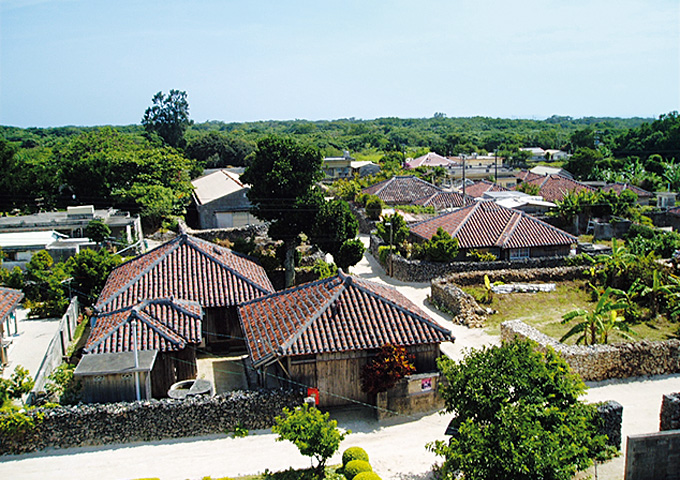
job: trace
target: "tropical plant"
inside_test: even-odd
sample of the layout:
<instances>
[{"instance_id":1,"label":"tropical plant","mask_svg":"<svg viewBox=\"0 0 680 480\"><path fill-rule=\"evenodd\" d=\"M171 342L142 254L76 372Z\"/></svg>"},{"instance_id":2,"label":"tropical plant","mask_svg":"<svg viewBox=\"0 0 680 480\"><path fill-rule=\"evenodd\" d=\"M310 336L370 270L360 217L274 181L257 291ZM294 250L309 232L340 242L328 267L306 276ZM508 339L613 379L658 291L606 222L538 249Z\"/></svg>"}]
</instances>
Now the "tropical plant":
<instances>
[{"instance_id":1,"label":"tropical plant","mask_svg":"<svg viewBox=\"0 0 680 480\"><path fill-rule=\"evenodd\" d=\"M575 319L582 319L582 321L573 326L560 340L562 342L575 335L580 334L576 342L591 345L597 344L602 338L602 334L606 317L612 314L609 312L625 309L627 303L612 296L618 292L610 287L602 292L591 284L590 286L595 292L598 298L595 307L590 311L580 308L566 313L563 316L562 324L566 324Z\"/></svg>"},{"instance_id":2,"label":"tropical plant","mask_svg":"<svg viewBox=\"0 0 680 480\"><path fill-rule=\"evenodd\" d=\"M572 372L565 360L550 348L544 354L534 349L534 344L528 341L515 341L492 347L470 350L460 362L443 356L438 359L438 366L447 380L440 389L445 405L445 413L455 413L450 425L455 432L449 442L436 441L428 445L428 449L445 458L440 472L446 479L453 479L461 471L466 480L546 479L570 480L577 471L585 469L594 457L604 450L605 436L597 434L597 418L595 406L582 403L579 399L586 388L579 376Z\"/></svg>"},{"instance_id":3,"label":"tropical plant","mask_svg":"<svg viewBox=\"0 0 680 480\"><path fill-rule=\"evenodd\" d=\"M667 277L669 283L665 283L662 275L658 270L654 270L652 276L652 281L650 285L641 285L638 290L639 296L646 300L653 317L657 316L661 307L668 297L677 296L680 291L680 283L676 277L670 276Z\"/></svg>"},{"instance_id":4,"label":"tropical plant","mask_svg":"<svg viewBox=\"0 0 680 480\"><path fill-rule=\"evenodd\" d=\"M394 386L399 380L405 376L415 372L415 368L412 357L407 352L405 347L388 344L383 346L378 354L368 363L364 367L361 373L362 390L370 394L377 394L388 390Z\"/></svg>"},{"instance_id":5,"label":"tropical plant","mask_svg":"<svg viewBox=\"0 0 680 480\"><path fill-rule=\"evenodd\" d=\"M633 331L629 326L624 317L618 314L616 310L612 310L605 315L601 323L599 343L603 344L607 344L611 333L615 332L619 335L629 340L633 340Z\"/></svg>"}]
</instances>

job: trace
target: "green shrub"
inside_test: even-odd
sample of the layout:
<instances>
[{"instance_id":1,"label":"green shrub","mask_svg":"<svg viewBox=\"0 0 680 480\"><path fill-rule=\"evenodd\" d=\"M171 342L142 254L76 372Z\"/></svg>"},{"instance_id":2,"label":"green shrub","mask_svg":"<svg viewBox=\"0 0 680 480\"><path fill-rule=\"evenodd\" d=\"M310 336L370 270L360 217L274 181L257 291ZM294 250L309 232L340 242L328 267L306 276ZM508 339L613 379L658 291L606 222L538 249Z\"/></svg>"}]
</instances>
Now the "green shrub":
<instances>
[{"instance_id":1,"label":"green shrub","mask_svg":"<svg viewBox=\"0 0 680 480\"><path fill-rule=\"evenodd\" d=\"M378 475L373 472L361 472L354 477L353 480L381 480L381 479Z\"/></svg>"},{"instance_id":2,"label":"green shrub","mask_svg":"<svg viewBox=\"0 0 680 480\"><path fill-rule=\"evenodd\" d=\"M359 473L366 472L372 472L372 468L368 462L363 460L351 460L344 468L344 474L347 480L353 480Z\"/></svg>"},{"instance_id":3,"label":"green shrub","mask_svg":"<svg viewBox=\"0 0 680 480\"><path fill-rule=\"evenodd\" d=\"M496 261L497 257L493 253L476 250L471 250L467 253L466 257L468 261L477 262L489 262Z\"/></svg>"},{"instance_id":4,"label":"green shrub","mask_svg":"<svg viewBox=\"0 0 680 480\"><path fill-rule=\"evenodd\" d=\"M363 448L359 447L348 447L343 453L342 457L342 461L343 467L347 465L350 461L355 460L362 460L368 462L369 458L366 452Z\"/></svg>"},{"instance_id":5,"label":"green shrub","mask_svg":"<svg viewBox=\"0 0 680 480\"><path fill-rule=\"evenodd\" d=\"M382 265L386 265L388 261L390 252L392 249L388 246L381 246L378 248L378 252L379 260Z\"/></svg>"},{"instance_id":6,"label":"green shrub","mask_svg":"<svg viewBox=\"0 0 680 480\"><path fill-rule=\"evenodd\" d=\"M376 196L371 196L366 202L365 210L368 217L372 220L379 220L384 204L380 198Z\"/></svg>"}]
</instances>

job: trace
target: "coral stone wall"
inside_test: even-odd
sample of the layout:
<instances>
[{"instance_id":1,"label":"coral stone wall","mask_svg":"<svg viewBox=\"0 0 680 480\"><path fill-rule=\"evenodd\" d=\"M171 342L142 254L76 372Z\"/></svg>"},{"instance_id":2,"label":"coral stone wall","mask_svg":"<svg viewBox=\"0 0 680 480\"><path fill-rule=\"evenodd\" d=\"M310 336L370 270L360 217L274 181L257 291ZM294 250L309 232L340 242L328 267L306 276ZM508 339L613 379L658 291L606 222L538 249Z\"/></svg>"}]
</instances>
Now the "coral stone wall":
<instances>
[{"instance_id":1,"label":"coral stone wall","mask_svg":"<svg viewBox=\"0 0 680 480\"><path fill-rule=\"evenodd\" d=\"M554 257L529 258L510 261L478 262L462 262L440 263L406 259L398 255L392 255L392 277L401 281L410 282L427 282L434 278L466 272L478 272L483 270L487 273L523 269L546 269L565 266L567 257L560 256ZM371 234L369 252L379 261L378 248L385 245L380 238Z\"/></svg>"},{"instance_id":2,"label":"coral stone wall","mask_svg":"<svg viewBox=\"0 0 680 480\"><path fill-rule=\"evenodd\" d=\"M229 394L210 397L189 397L183 400L166 399L134 402L130 403L88 404L51 408L36 408L27 412L29 416L45 415L29 433L3 437L0 441L0 454L20 454L44 449L50 447L62 448L156 440L231 432L238 425L248 429L264 429L273 426L275 417L281 414L284 407L292 408L302 403L305 397L301 391L283 390L236 391Z\"/></svg>"},{"instance_id":3,"label":"coral stone wall","mask_svg":"<svg viewBox=\"0 0 680 480\"><path fill-rule=\"evenodd\" d=\"M680 430L680 393L672 393L667 395L663 395L660 417L660 431L673 430Z\"/></svg>"},{"instance_id":4,"label":"coral stone wall","mask_svg":"<svg viewBox=\"0 0 680 480\"><path fill-rule=\"evenodd\" d=\"M667 374L680 372L680 340L672 340L651 342L647 341L604 345L582 346L566 345L561 343L518 320L501 323L501 340L510 341L515 338L528 339L535 341L539 345L539 349L544 350L549 346L562 355L574 371L587 381L597 381L612 378L624 378L637 376Z\"/></svg>"}]
</instances>

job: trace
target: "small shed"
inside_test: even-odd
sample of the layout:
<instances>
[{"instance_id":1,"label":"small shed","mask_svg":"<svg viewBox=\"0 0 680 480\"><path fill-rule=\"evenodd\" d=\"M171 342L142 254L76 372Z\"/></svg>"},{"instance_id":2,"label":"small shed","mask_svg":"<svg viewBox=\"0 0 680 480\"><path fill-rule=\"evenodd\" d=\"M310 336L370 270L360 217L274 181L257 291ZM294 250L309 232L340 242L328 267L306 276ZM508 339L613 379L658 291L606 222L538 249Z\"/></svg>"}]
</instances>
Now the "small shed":
<instances>
[{"instance_id":1,"label":"small shed","mask_svg":"<svg viewBox=\"0 0 680 480\"><path fill-rule=\"evenodd\" d=\"M152 385L151 378L158 351L154 350L137 351L138 358L137 365L135 369L135 352L127 352L99 354L88 354L83 356L74 372L74 379L82 383L81 398L84 403L98 403L127 402L136 400L136 377L139 378L140 399L152 399Z\"/></svg>"}]
</instances>

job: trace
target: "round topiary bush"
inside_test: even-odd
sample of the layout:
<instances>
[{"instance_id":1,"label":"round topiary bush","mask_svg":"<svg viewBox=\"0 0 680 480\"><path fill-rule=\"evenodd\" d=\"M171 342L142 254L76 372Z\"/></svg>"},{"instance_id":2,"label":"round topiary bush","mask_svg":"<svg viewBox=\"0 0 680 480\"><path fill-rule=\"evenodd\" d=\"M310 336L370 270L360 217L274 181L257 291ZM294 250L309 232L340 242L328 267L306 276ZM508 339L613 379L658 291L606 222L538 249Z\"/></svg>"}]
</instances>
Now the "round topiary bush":
<instances>
[{"instance_id":1,"label":"round topiary bush","mask_svg":"<svg viewBox=\"0 0 680 480\"><path fill-rule=\"evenodd\" d=\"M361 472L355 476L353 480L381 480L381 479L378 475L373 472Z\"/></svg>"},{"instance_id":2,"label":"round topiary bush","mask_svg":"<svg viewBox=\"0 0 680 480\"><path fill-rule=\"evenodd\" d=\"M355 460L362 460L369 463L369 458L366 452L363 448L354 446L346 449L343 453L342 458L342 463L344 468L350 461Z\"/></svg>"},{"instance_id":3,"label":"round topiary bush","mask_svg":"<svg viewBox=\"0 0 680 480\"><path fill-rule=\"evenodd\" d=\"M363 460L351 460L344 468L344 474L347 480L353 480L359 473L366 472L372 472L372 468L368 462Z\"/></svg>"}]
</instances>

